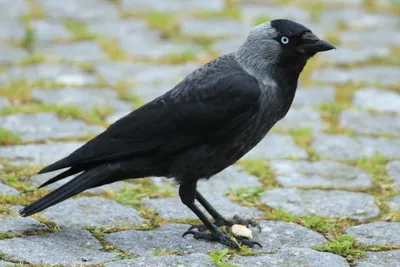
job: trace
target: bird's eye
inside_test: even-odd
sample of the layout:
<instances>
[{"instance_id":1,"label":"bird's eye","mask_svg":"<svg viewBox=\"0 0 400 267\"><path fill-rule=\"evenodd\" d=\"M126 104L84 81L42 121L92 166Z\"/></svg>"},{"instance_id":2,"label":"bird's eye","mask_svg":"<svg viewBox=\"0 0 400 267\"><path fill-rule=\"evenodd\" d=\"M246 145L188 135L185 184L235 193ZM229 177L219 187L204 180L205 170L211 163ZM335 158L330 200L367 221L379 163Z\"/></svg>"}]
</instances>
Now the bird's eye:
<instances>
[{"instance_id":1,"label":"bird's eye","mask_svg":"<svg viewBox=\"0 0 400 267\"><path fill-rule=\"evenodd\" d=\"M289 38L285 36L284 35L281 39L281 41L284 45L285 44L289 43Z\"/></svg>"}]
</instances>

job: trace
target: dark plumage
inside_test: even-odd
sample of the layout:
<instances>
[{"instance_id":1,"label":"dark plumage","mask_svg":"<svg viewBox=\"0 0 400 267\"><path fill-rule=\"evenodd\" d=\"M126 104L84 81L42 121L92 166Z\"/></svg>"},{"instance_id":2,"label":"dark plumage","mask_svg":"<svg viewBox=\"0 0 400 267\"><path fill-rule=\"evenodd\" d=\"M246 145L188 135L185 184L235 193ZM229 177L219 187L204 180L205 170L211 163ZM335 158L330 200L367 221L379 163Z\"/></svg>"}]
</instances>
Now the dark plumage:
<instances>
[{"instance_id":1,"label":"dark plumage","mask_svg":"<svg viewBox=\"0 0 400 267\"><path fill-rule=\"evenodd\" d=\"M69 169L46 182L43 186L77 173L81 173L76 178L28 206L21 211L22 216L28 216L54 205L87 189L125 179L152 176L164 176L174 178L180 185L179 193L183 203L189 207L202 221L206 229L210 230L210 234L199 231L188 231L197 238L218 241L229 246L237 246L216 227L222 225L232 225L234 222L224 219L196 190L196 182L200 179L207 179L234 163L249 151L264 137L274 124L286 115L294 98L299 76L308 59L318 52L333 49L332 45L320 40L305 27L289 20L275 20L253 28L248 38L237 52L222 56L199 68L168 92L148 103L112 124L108 129L66 157L42 169L39 173L45 173L65 168ZM193 202L196 198L216 220L215 224L211 223ZM256 243L248 240L240 240L250 246ZM247 222L239 219L235 222Z\"/></svg>"}]
</instances>

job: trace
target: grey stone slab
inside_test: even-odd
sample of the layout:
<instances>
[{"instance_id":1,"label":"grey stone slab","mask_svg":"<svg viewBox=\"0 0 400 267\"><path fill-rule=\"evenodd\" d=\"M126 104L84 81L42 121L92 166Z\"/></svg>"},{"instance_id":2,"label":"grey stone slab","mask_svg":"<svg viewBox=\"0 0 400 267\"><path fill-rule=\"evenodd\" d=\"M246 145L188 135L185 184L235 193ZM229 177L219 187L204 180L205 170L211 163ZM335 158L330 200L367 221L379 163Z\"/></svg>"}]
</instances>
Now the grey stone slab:
<instances>
[{"instance_id":1,"label":"grey stone slab","mask_svg":"<svg viewBox=\"0 0 400 267\"><path fill-rule=\"evenodd\" d=\"M281 5L283 6L271 5L247 4L242 7L242 18L246 23L250 25L254 25L255 21L261 18L267 18L271 20L278 18L286 19L290 19L300 22L298 23L303 23L307 22L310 18L310 13L304 9L294 6L285 5Z\"/></svg>"},{"instance_id":2,"label":"grey stone slab","mask_svg":"<svg viewBox=\"0 0 400 267\"><path fill-rule=\"evenodd\" d=\"M370 176L366 172L359 168L350 166L340 162L326 161L311 162L305 161L271 161L270 166L275 172L275 178L282 186L301 187L312 187L310 186L341 188L363 188L372 186L372 181Z\"/></svg>"},{"instance_id":3,"label":"grey stone slab","mask_svg":"<svg viewBox=\"0 0 400 267\"><path fill-rule=\"evenodd\" d=\"M121 38L127 36L137 35L141 36L144 32L145 33L152 30L148 29L147 23L145 20L137 19L127 19L129 20L107 21L97 21L88 23L87 28L88 32L93 33L110 38Z\"/></svg>"},{"instance_id":4,"label":"grey stone slab","mask_svg":"<svg viewBox=\"0 0 400 267\"><path fill-rule=\"evenodd\" d=\"M324 54L323 60L333 64L355 64L365 62L372 58L384 58L389 56L391 52L389 47L364 47L363 49L346 47L337 47L336 50L329 51Z\"/></svg>"},{"instance_id":5,"label":"grey stone slab","mask_svg":"<svg viewBox=\"0 0 400 267\"><path fill-rule=\"evenodd\" d=\"M345 259L337 255L330 253L319 252L311 249L305 248L282 248L275 254L268 254L257 256L234 256L230 263L238 267L246 267L250 266L255 267L260 267L264 266L273 267L343 267L348 267L350 266Z\"/></svg>"},{"instance_id":6,"label":"grey stone slab","mask_svg":"<svg viewBox=\"0 0 400 267\"><path fill-rule=\"evenodd\" d=\"M180 29L182 34L188 36L200 36L215 37L238 36L247 36L250 28L243 23L237 20L231 19L213 18L215 19L204 19L188 18L182 21Z\"/></svg>"},{"instance_id":7,"label":"grey stone slab","mask_svg":"<svg viewBox=\"0 0 400 267\"><path fill-rule=\"evenodd\" d=\"M132 185L128 183L124 182L120 181L122 182L116 182L109 184L97 187L91 189L85 190L85 193L98 194L108 193L122 190L126 188L132 187ZM39 186L44 183L48 180L65 171L66 171L66 169L62 169L60 170L48 173L41 174L30 177L30 181L33 185L38 186ZM46 188L53 189L55 189L63 185L73 179L77 175L74 175L56 182L46 186Z\"/></svg>"},{"instance_id":8,"label":"grey stone slab","mask_svg":"<svg viewBox=\"0 0 400 267\"><path fill-rule=\"evenodd\" d=\"M320 113L311 107L307 106L297 108L295 107L290 109L286 116L274 126L279 129L286 130L286 131L306 128L311 129L314 133L321 132L325 127L321 117Z\"/></svg>"},{"instance_id":9,"label":"grey stone slab","mask_svg":"<svg viewBox=\"0 0 400 267\"><path fill-rule=\"evenodd\" d=\"M7 98L1 97L0 98L0 109L2 109L6 107L10 106L10 103Z\"/></svg>"},{"instance_id":10,"label":"grey stone slab","mask_svg":"<svg viewBox=\"0 0 400 267\"><path fill-rule=\"evenodd\" d=\"M18 216L16 217L4 217L0 216L0 232L13 233L24 233L40 231L48 230L48 227L44 224L32 218L26 218Z\"/></svg>"},{"instance_id":11,"label":"grey stone slab","mask_svg":"<svg viewBox=\"0 0 400 267\"><path fill-rule=\"evenodd\" d=\"M148 207L153 209L162 217L168 219L199 219L196 215L182 203L178 195L174 197L165 198L149 199L143 200L143 203ZM245 216L251 218L256 217L260 217L264 214L255 208L243 207L233 202L229 199L221 194L212 192L204 191L200 191L205 198L211 203L213 203L214 207L222 214L228 217L232 217L235 215L241 216ZM204 208L200 207L203 212L206 212Z\"/></svg>"},{"instance_id":12,"label":"grey stone slab","mask_svg":"<svg viewBox=\"0 0 400 267\"><path fill-rule=\"evenodd\" d=\"M81 227L94 226L113 227L137 225L142 223L143 219L135 209L131 207L125 206L113 200L100 197L81 197L67 200L54 206L53 206L42 212L43 215L60 226L67 227Z\"/></svg>"},{"instance_id":13,"label":"grey stone slab","mask_svg":"<svg viewBox=\"0 0 400 267\"><path fill-rule=\"evenodd\" d=\"M70 39L72 36L71 32L66 28L64 24L57 20L33 20L29 22L31 27L34 31L36 41L49 42L47 41L66 39Z\"/></svg>"},{"instance_id":14,"label":"grey stone slab","mask_svg":"<svg viewBox=\"0 0 400 267\"><path fill-rule=\"evenodd\" d=\"M295 143L292 137L288 135L269 133L259 144L244 156L244 158L251 159L283 159L291 157L295 157L300 159L304 159L308 157L307 152L295 144Z\"/></svg>"},{"instance_id":15,"label":"grey stone slab","mask_svg":"<svg viewBox=\"0 0 400 267\"><path fill-rule=\"evenodd\" d=\"M164 12L189 12L199 10L207 10L216 11L223 10L225 6L225 1L221 0L205 0L201 1L191 0L184 1L176 0L151 0L147 1L135 0L122 0L121 3L122 7L125 9L137 11L147 11L154 10Z\"/></svg>"},{"instance_id":16,"label":"grey stone slab","mask_svg":"<svg viewBox=\"0 0 400 267\"><path fill-rule=\"evenodd\" d=\"M256 230L252 232L254 232L253 239L261 243L263 247L262 249L258 248L254 248L258 251L268 252L280 249L285 247L298 248L311 248L314 246L323 244L327 241L322 235L311 230L296 224L292 223L283 222L277 221L259 221L262 230L261 233Z\"/></svg>"},{"instance_id":17,"label":"grey stone slab","mask_svg":"<svg viewBox=\"0 0 400 267\"><path fill-rule=\"evenodd\" d=\"M106 117L106 122L110 124L114 123L115 122L125 116L131 112L131 110L129 111L118 111Z\"/></svg>"},{"instance_id":18,"label":"grey stone slab","mask_svg":"<svg viewBox=\"0 0 400 267\"><path fill-rule=\"evenodd\" d=\"M12 81L28 80L32 82L37 81L43 80L52 81L69 85L81 85L94 84L96 81L96 77L87 73L83 72L80 68L74 66L68 65L55 64L47 63L42 63L44 64L29 66L19 66L11 68L4 72L0 74L0 83L8 83Z\"/></svg>"},{"instance_id":19,"label":"grey stone slab","mask_svg":"<svg viewBox=\"0 0 400 267\"><path fill-rule=\"evenodd\" d=\"M349 227L344 232L349 235L354 236L356 241L362 244L367 245L373 246L386 245L400 245L400 222L374 222L365 224Z\"/></svg>"},{"instance_id":20,"label":"grey stone slab","mask_svg":"<svg viewBox=\"0 0 400 267\"><path fill-rule=\"evenodd\" d=\"M0 44L0 64L3 63L10 63L23 60L24 59L28 57L28 53L24 50L20 48L17 48L2 44Z\"/></svg>"},{"instance_id":21,"label":"grey stone slab","mask_svg":"<svg viewBox=\"0 0 400 267\"><path fill-rule=\"evenodd\" d=\"M12 41L21 40L24 38L25 34L25 29L23 25L21 23L4 21L0 21L1 26L0 27L0 40L5 41Z\"/></svg>"},{"instance_id":22,"label":"grey stone slab","mask_svg":"<svg viewBox=\"0 0 400 267\"><path fill-rule=\"evenodd\" d=\"M382 90L374 88L366 88L357 91L354 95L353 100L353 104L361 108L366 109L370 109L385 112L400 112L400 94L390 91Z\"/></svg>"},{"instance_id":23,"label":"grey stone slab","mask_svg":"<svg viewBox=\"0 0 400 267\"><path fill-rule=\"evenodd\" d=\"M366 258L358 259L355 260L356 267L383 267L381 266L389 267L395 267L400 266L400 250L390 250L390 251L368 252L367 251L367 256Z\"/></svg>"},{"instance_id":24,"label":"grey stone slab","mask_svg":"<svg viewBox=\"0 0 400 267\"><path fill-rule=\"evenodd\" d=\"M77 137L89 134L98 134L105 130L103 127L99 126L90 125L78 120L69 118L65 119L60 119L56 114L45 112L47 113L27 114L22 114L18 113L2 117L0 115L0 123L4 129L8 130L21 137L23 141L36 141L45 140L51 138L57 139L58 138Z\"/></svg>"},{"instance_id":25,"label":"grey stone slab","mask_svg":"<svg viewBox=\"0 0 400 267\"><path fill-rule=\"evenodd\" d=\"M164 57L170 55L177 55L187 53L199 54L199 53L204 51L202 47L191 42L187 41L156 40L150 40L142 39L141 36L126 36L121 38L119 43L122 49L130 55L134 57L142 57L157 58Z\"/></svg>"},{"instance_id":26,"label":"grey stone slab","mask_svg":"<svg viewBox=\"0 0 400 267\"><path fill-rule=\"evenodd\" d=\"M380 153L391 159L395 159L399 158L400 140L396 139L382 138L358 137L354 138L349 136L339 135L318 135L311 144L314 150L321 155L321 157L325 159L342 160L353 160L364 157L370 157L378 153Z\"/></svg>"},{"instance_id":27,"label":"grey stone slab","mask_svg":"<svg viewBox=\"0 0 400 267\"><path fill-rule=\"evenodd\" d=\"M204 253L194 253L190 254L181 256L174 255L158 256L154 256L140 257L135 259L127 260L105 263L104 267L129 267L133 266L138 267L191 267L211 267L216 266L212 261L208 255Z\"/></svg>"},{"instance_id":28,"label":"grey stone slab","mask_svg":"<svg viewBox=\"0 0 400 267\"><path fill-rule=\"evenodd\" d=\"M313 87L308 87L304 88L302 87L298 88L294 99L293 104L294 106L301 105L312 105L316 106L321 104L324 103L331 103L335 102L335 88L331 86L315 86Z\"/></svg>"},{"instance_id":29,"label":"grey stone slab","mask_svg":"<svg viewBox=\"0 0 400 267\"><path fill-rule=\"evenodd\" d=\"M113 62L111 63L101 63L96 66L97 71L105 80L108 84L115 84L119 82L123 82L132 84L147 85L166 85L175 84L179 82L189 74L199 67L199 65L194 63L190 63L175 65L158 64L136 63Z\"/></svg>"},{"instance_id":30,"label":"grey stone slab","mask_svg":"<svg viewBox=\"0 0 400 267\"><path fill-rule=\"evenodd\" d=\"M311 76L314 81L321 82L339 84L350 82L361 82L365 83L369 85L374 85L378 83L384 86L397 86L400 82L400 68L395 67L383 66L368 66L364 67L361 67L349 69L343 69L327 67L314 71Z\"/></svg>"},{"instance_id":31,"label":"grey stone slab","mask_svg":"<svg viewBox=\"0 0 400 267\"><path fill-rule=\"evenodd\" d=\"M92 110L96 108L109 107L114 109L118 111L122 111L127 112L132 110L132 104L120 100L117 92L113 90L106 88L87 88L81 89L75 88L49 89L41 89L37 88L32 90L32 95L33 99L38 100L44 103L60 105L71 105L78 106L84 109Z\"/></svg>"},{"instance_id":32,"label":"grey stone slab","mask_svg":"<svg viewBox=\"0 0 400 267\"><path fill-rule=\"evenodd\" d=\"M266 191L266 195L261 200L267 205L273 208L281 208L295 215L305 216L310 213L315 215L335 218L340 217L346 217L358 220L363 220L375 217L379 215L379 207L374 202L374 197L371 195L355 192L351 192L336 190L327 191L323 190L303 190L291 188L279 188Z\"/></svg>"},{"instance_id":33,"label":"grey stone slab","mask_svg":"<svg viewBox=\"0 0 400 267\"><path fill-rule=\"evenodd\" d=\"M151 231L131 230L112 233L105 236L105 240L110 243L114 247L124 250L139 256L152 256L153 254L162 250L170 251L194 253L207 253L212 250L221 250L224 246L218 243L203 241L205 240L196 240L190 235L182 237L182 234L191 226L186 224L167 224ZM133 239L136 242L132 242Z\"/></svg>"},{"instance_id":34,"label":"grey stone slab","mask_svg":"<svg viewBox=\"0 0 400 267\"><path fill-rule=\"evenodd\" d=\"M362 31L357 31L351 30L342 32L340 35L341 43L345 45L363 45L367 44L372 46L393 45L400 45L400 31L390 30L386 28L381 29L373 29Z\"/></svg>"},{"instance_id":35,"label":"grey stone slab","mask_svg":"<svg viewBox=\"0 0 400 267\"><path fill-rule=\"evenodd\" d=\"M87 0L83 1L77 0L69 0L68 2L64 2L49 0L39 0L39 2L43 7L48 15L52 18L59 18L77 20L87 21L100 20L104 21L107 20L117 20L119 16L117 6L108 1L102 0ZM81 12L84 10L86 12Z\"/></svg>"},{"instance_id":36,"label":"grey stone slab","mask_svg":"<svg viewBox=\"0 0 400 267\"><path fill-rule=\"evenodd\" d=\"M40 45L35 48L35 52L44 55L45 57L53 59L69 61L86 62L103 61L107 59L107 55L105 53L96 42L88 41L79 42L64 44L51 44L47 43L43 45Z\"/></svg>"},{"instance_id":37,"label":"grey stone slab","mask_svg":"<svg viewBox=\"0 0 400 267\"><path fill-rule=\"evenodd\" d=\"M14 188L4 184L1 181L0 183L0 195L4 195L15 196L19 195L19 191L18 190Z\"/></svg>"},{"instance_id":38,"label":"grey stone slab","mask_svg":"<svg viewBox=\"0 0 400 267\"><path fill-rule=\"evenodd\" d=\"M1 0L0 3L0 16L2 20L17 20L22 16L27 13L28 13L29 9L27 4L26 1L22 0L16 0L11 2L5 0Z\"/></svg>"},{"instance_id":39,"label":"grey stone slab","mask_svg":"<svg viewBox=\"0 0 400 267\"><path fill-rule=\"evenodd\" d=\"M340 117L340 121L341 125L359 134L385 134L400 135L400 115L392 114L375 114L353 110L345 110Z\"/></svg>"},{"instance_id":40,"label":"grey stone slab","mask_svg":"<svg viewBox=\"0 0 400 267\"><path fill-rule=\"evenodd\" d=\"M0 252L6 256L20 260L30 264L73 265L80 265L97 264L115 259L118 254L105 251L99 241L95 238L87 230L71 229L63 229L61 232L8 239L0 240Z\"/></svg>"},{"instance_id":41,"label":"grey stone slab","mask_svg":"<svg viewBox=\"0 0 400 267\"><path fill-rule=\"evenodd\" d=\"M14 263L1 260L0 261L0 267L7 267L16 266L16 264Z\"/></svg>"},{"instance_id":42,"label":"grey stone slab","mask_svg":"<svg viewBox=\"0 0 400 267\"><path fill-rule=\"evenodd\" d=\"M400 191L400 161L391 161L393 162L389 162L386 166L388 174L390 175L393 180L394 184L394 188L399 191Z\"/></svg>"},{"instance_id":43,"label":"grey stone slab","mask_svg":"<svg viewBox=\"0 0 400 267\"><path fill-rule=\"evenodd\" d=\"M43 144L38 144L18 145L14 146L0 147L0 157L14 165L45 165L50 164L68 155L78 148L84 144L83 142L55 142L57 143Z\"/></svg>"},{"instance_id":44,"label":"grey stone slab","mask_svg":"<svg viewBox=\"0 0 400 267\"><path fill-rule=\"evenodd\" d=\"M396 195L398 196L391 197L387 202L388 206L389 206L393 209L397 211L400 211L400 195ZM397 187L396 189L398 189Z\"/></svg>"},{"instance_id":45,"label":"grey stone slab","mask_svg":"<svg viewBox=\"0 0 400 267\"><path fill-rule=\"evenodd\" d=\"M232 37L230 38L226 38L215 41L212 46L212 49L221 55L227 54L230 53L237 51L240 46L244 43L245 39L244 37Z\"/></svg>"}]
</instances>

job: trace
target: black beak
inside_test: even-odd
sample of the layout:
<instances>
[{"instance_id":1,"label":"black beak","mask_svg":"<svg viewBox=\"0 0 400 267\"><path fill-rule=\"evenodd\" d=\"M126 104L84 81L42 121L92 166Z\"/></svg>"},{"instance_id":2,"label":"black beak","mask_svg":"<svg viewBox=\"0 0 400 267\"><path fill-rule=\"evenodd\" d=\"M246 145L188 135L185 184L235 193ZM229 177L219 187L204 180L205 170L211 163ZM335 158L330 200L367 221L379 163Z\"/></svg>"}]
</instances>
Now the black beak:
<instances>
[{"instance_id":1,"label":"black beak","mask_svg":"<svg viewBox=\"0 0 400 267\"><path fill-rule=\"evenodd\" d=\"M317 36L310 32L307 32L302 35L302 39L303 41L301 45L298 47L299 51L304 53L311 54L315 54L319 52L328 51L337 48L328 42L320 39Z\"/></svg>"}]
</instances>

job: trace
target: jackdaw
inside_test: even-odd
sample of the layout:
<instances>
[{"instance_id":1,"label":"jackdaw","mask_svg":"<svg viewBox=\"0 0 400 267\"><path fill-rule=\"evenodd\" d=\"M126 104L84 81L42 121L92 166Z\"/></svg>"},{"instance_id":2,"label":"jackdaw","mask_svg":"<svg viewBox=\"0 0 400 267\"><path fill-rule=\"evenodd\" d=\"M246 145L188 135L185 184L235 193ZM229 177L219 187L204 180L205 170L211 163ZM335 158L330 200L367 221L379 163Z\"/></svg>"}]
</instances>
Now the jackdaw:
<instances>
[{"instance_id":1,"label":"jackdaw","mask_svg":"<svg viewBox=\"0 0 400 267\"><path fill-rule=\"evenodd\" d=\"M208 179L237 161L261 141L270 129L287 114L296 92L299 76L308 60L318 52L334 49L333 45L320 39L304 26L286 19L276 19L253 28L244 42L236 52L224 55L213 60L193 72L169 91L125 116L111 125L103 132L66 157L42 169L39 174L70 168L44 183L42 187L74 174L81 173L64 185L21 210L21 216L30 216L88 189L130 178L139 178L153 176L172 178L179 184L179 195L183 203L199 217L204 227L193 227L183 234L193 234L194 238L218 242L230 247L237 248L239 243L251 246L259 243L245 238L238 238L236 242L217 227L230 226L237 223L248 224L254 221L234 217L232 221L226 219L195 189L198 179ZM195 203L195 199L208 211L215 221L211 222Z\"/></svg>"}]
</instances>

